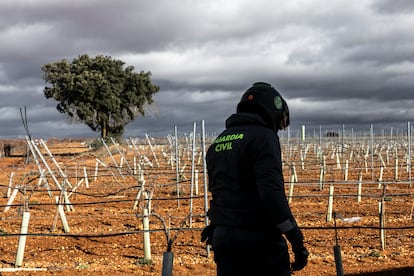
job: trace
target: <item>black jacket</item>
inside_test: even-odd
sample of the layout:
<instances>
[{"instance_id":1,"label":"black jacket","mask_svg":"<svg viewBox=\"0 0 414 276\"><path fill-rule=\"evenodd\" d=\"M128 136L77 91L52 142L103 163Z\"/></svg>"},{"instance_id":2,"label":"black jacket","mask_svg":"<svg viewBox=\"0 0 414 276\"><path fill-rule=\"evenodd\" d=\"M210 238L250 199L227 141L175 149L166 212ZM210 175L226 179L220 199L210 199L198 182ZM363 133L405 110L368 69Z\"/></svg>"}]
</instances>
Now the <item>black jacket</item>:
<instances>
[{"instance_id":1,"label":"black jacket","mask_svg":"<svg viewBox=\"0 0 414 276\"><path fill-rule=\"evenodd\" d=\"M209 190L213 196L210 204L209 217L213 224L241 227L263 228L273 230L280 223L293 217L289 207L285 193L279 139L276 132L269 127L258 115L249 113L237 113L230 116L226 122L226 130L221 133L209 148L206 157L209 181Z\"/></svg>"}]
</instances>

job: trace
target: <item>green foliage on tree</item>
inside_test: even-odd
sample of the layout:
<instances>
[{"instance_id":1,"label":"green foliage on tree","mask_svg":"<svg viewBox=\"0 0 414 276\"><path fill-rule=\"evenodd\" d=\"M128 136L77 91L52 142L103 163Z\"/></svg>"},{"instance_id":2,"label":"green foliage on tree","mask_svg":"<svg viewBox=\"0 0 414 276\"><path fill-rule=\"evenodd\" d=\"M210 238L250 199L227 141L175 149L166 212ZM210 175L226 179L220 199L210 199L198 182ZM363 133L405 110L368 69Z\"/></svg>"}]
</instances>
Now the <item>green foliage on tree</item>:
<instances>
[{"instance_id":1,"label":"green foliage on tree","mask_svg":"<svg viewBox=\"0 0 414 276\"><path fill-rule=\"evenodd\" d=\"M52 86L45 86L43 91L46 98L52 98L58 102L57 109L60 113L65 113L70 117L87 125L94 131L100 131L102 138L112 137L119 138L123 135L125 125L134 120L140 114L145 117L144 105L153 103L153 94L159 91L159 86L153 84L151 80L151 72L145 72L135 73L133 66L124 67L125 62L106 56L98 55L94 59L85 54L77 57L71 63L64 59L59 61L42 65L43 79Z\"/></svg>"}]
</instances>

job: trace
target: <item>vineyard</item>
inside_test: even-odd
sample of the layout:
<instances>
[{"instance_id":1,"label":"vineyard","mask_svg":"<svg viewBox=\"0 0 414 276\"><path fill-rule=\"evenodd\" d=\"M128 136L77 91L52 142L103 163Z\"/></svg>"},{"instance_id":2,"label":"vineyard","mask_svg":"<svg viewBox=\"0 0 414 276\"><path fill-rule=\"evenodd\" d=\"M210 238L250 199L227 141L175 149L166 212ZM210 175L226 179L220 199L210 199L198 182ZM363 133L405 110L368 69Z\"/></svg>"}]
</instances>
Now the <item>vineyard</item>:
<instances>
[{"instance_id":1,"label":"vineyard","mask_svg":"<svg viewBox=\"0 0 414 276\"><path fill-rule=\"evenodd\" d=\"M172 134L165 137L149 137L130 138L122 142L82 139L30 139L0 140L0 146L10 145L10 151L2 153L0 159L0 275L36 275L160 275L170 265L174 275L215 275L214 252L200 242L200 232L206 224L205 214L208 207L207 180L203 156L212 138L197 134L195 130L187 135ZM413 216L414 198L411 174L411 145L407 135L389 137L369 135L365 137L352 137L281 138L286 193L293 212L304 234L310 254L308 267L294 275L337 275L333 248L340 245L343 269L346 275L414 275L414 221Z\"/></svg>"}]
</instances>

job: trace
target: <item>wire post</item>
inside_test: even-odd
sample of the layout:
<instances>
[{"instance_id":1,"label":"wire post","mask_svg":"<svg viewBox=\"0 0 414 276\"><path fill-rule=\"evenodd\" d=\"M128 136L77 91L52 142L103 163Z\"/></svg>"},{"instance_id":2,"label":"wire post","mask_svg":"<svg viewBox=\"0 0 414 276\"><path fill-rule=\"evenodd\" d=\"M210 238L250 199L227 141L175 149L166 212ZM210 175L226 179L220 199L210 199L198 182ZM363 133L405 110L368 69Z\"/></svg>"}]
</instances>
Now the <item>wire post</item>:
<instances>
[{"instance_id":1,"label":"wire post","mask_svg":"<svg viewBox=\"0 0 414 276\"><path fill-rule=\"evenodd\" d=\"M410 188L412 187L411 178L411 166L412 168L411 161L411 140L412 130L410 122L408 122L407 125L407 139L408 145L407 162L407 166L409 182L409 186Z\"/></svg>"},{"instance_id":2,"label":"wire post","mask_svg":"<svg viewBox=\"0 0 414 276\"><path fill-rule=\"evenodd\" d=\"M174 127L175 146L175 156L176 174L176 187L177 203L177 207L180 207L180 176L179 171L180 161L178 145L178 132L176 124Z\"/></svg>"},{"instance_id":3,"label":"wire post","mask_svg":"<svg viewBox=\"0 0 414 276\"><path fill-rule=\"evenodd\" d=\"M196 122L193 122L193 133L192 138L191 157L191 177L190 196L190 210L189 227L192 227L192 222L193 202L194 191L195 179L195 167L196 141Z\"/></svg>"},{"instance_id":4,"label":"wire post","mask_svg":"<svg viewBox=\"0 0 414 276\"><path fill-rule=\"evenodd\" d=\"M371 124L370 129L371 145L371 180L374 180L374 129L373 124Z\"/></svg>"},{"instance_id":5,"label":"wire post","mask_svg":"<svg viewBox=\"0 0 414 276\"><path fill-rule=\"evenodd\" d=\"M385 225L385 204L386 190L387 186L385 183L383 187L383 192L381 200L379 202L379 222L381 245L382 250L385 250L386 246L386 242Z\"/></svg>"},{"instance_id":6,"label":"wire post","mask_svg":"<svg viewBox=\"0 0 414 276\"><path fill-rule=\"evenodd\" d=\"M205 222L205 226L209 226L209 219L207 214L209 206L208 205L208 187L207 174L206 155L205 134L205 124L203 119L201 122L201 145L203 164L203 172L204 192L204 202ZM207 257L210 257L210 247L208 244L206 247L207 255Z\"/></svg>"}]
</instances>

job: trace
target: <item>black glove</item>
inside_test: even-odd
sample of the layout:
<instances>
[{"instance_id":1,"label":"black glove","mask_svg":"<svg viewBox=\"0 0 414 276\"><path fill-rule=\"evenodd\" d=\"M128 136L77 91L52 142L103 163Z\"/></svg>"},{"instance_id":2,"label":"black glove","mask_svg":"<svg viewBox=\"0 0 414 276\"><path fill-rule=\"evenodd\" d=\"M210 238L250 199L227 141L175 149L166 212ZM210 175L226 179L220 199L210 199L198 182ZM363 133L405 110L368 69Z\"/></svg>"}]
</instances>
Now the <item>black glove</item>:
<instances>
[{"instance_id":1,"label":"black glove","mask_svg":"<svg viewBox=\"0 0 414 276\"><path fill-rule=\"evenodd\" d=\"M295 260L293 264L291 265L292 271L297 271L301 270L307 265L307 261L309 254L309 253L305 247L303 245L302 247L299 251L298 249L294 250Z\"/></svg>"},{"instance_id":2,"label":"black glove","mask_svg":"<svg viewBox=\"0 0 414 276\"><path fill-rule=\"evenodd\" d=\"M286 236L292 247L292 250L294 254L295 258L295 259L292 265L291 264L292 271L295 271L302 270L307 264L309 253L305 247L303 242L304 238L302 233L298 227L296 227L285 233Z\"/></svg>"},{"instance_id":3,"label":"black glove","mask_svg":"<svg viewBox=\"0 0 414 276\"><path fill-rule=\"evenodd\" d=\"M201 234L201 242L207 241L206 242L207 245L212 245L212 239L215 227L215 225L213 224L209 224L211 225L206 226L203 230Z\"/></svg>"}]
</instances>

